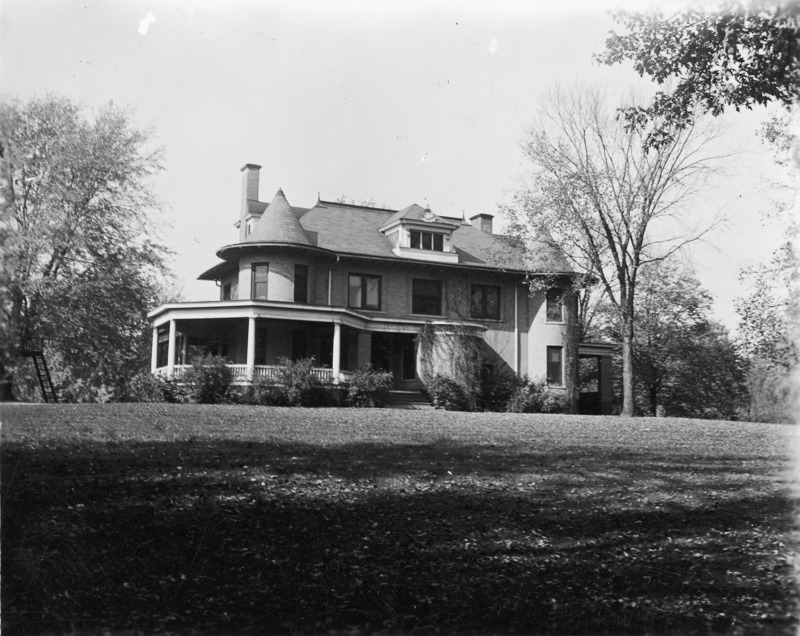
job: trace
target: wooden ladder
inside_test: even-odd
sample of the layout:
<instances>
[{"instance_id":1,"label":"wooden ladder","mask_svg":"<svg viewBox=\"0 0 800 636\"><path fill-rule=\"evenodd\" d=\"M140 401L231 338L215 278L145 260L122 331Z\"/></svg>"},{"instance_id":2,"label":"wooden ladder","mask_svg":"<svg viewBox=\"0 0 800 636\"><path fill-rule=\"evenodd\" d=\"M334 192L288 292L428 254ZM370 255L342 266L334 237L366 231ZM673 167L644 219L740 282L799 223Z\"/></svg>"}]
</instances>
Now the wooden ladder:
<instances>
[{"instance_id":1,"label":"wooden ladder","mask_svg":"<svg viewBox=\"0 0 800 636\"><path fill-rule=\"evenodd\" d=\"M58 402L57 396L54 387L45 358L41 350L28 350L23 352L24 356L32 358L37 377L42 393L43 398L45 402Z\"/></svg>"}]
</instances>

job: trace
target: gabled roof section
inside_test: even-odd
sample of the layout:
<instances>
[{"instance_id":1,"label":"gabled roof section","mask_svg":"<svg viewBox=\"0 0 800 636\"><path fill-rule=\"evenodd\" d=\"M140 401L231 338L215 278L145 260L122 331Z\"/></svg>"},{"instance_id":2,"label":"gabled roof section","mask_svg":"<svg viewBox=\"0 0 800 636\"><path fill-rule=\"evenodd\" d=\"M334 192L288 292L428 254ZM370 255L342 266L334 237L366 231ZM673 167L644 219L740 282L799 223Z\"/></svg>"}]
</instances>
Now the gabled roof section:
<instances>
[{"instance_id":1,"label":"gabled roof section","mask_svg":"<svg viewBox=\"0 0 800 636\"><path fill-rule=\"evenodd\" d=\"M314 246L300 222L297 215L289 204L282 190L279 189L272 201L266 208L261 217L256 223L252 233L243 240L247 243L282 243L299 245Z\"/></svg>"},{"instance_id":2,"label":"gabled roof section","mask_svg":"<svg viewBox=\"0 0 800 636\"><path fill-rule=\"evenodd\" d=\"M457 225L436 215L428 207L424 208L415 203L399 211L392 215L380 229L382 231L404 221L418 221L449 229L454 229Z\"/></svg>"}]
</instances>

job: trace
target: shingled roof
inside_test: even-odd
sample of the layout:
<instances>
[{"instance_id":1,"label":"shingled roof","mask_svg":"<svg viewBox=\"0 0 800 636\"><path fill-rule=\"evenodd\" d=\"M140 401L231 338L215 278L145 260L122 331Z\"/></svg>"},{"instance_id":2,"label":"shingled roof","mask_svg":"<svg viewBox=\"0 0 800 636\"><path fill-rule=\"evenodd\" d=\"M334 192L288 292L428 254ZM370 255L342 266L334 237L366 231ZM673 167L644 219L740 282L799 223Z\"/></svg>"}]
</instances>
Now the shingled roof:
<instances>
[{"instance_id":1,"label":"shingled roof","mask_svg":"<svg viewBox=\"0 0 800 636\"><path fill-rule=\"evenodd\" d=\"M321 249L335 254L400 261L407 260L393 252L390 240L379 230L394 220L423 214L427 209L414 204L400 211L319 200L309 209L290 206L283 192L279 190L250 235L241 243L223 247L216 254L223 259L234 259L238 249L253 244L284 244ZM573 270L563 253L547 232L542 230L526 242L510 237L485 232L461 219L438 216L437 221L455 226L450 240L459 258L457 266L462 267L548 274L571 274ZM201 275L199 279L214 280L227 268L224 263L219 263Z\"/></svg>"},{"instance_id":2,"label":"shingled roof","mask_svg":"<svg viewBox=\"0 0 800 636\"><path fill-rule=\"evenodd\" d=\"M266 208L260 219L256 223L254 229L244 240L248 243L279 243L309 246L313 245L300 222L297 215L289 204L282 190L279 189L271 202Z\"/></svg>"}]
</instances>

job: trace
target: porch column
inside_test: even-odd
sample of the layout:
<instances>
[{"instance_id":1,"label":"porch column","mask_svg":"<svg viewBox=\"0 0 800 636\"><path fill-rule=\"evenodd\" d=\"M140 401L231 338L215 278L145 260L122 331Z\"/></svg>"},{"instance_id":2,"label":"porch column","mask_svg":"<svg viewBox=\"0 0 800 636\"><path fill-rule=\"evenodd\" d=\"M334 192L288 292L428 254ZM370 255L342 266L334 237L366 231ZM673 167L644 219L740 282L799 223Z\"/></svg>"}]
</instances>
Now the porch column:
<instances>
[{"instance_id":1,"label":"porch column","mask_svg":"<svg viewBox=\"0 0 800 636\"><path fill-rule=\"evenodd\" d=\"M154 326L152 330L152 336L151 359L151 373L155 373L157 369L158 345L158 328Z\"/></svg>"},{"instance_id":2,"label":"porch column","mask_svg":"<svg viewBox=\"0 0 800 636\"><path fill-rule=\"evenodd\" d=\"M338 385L339 381L341 348L341 323L336 322L334 325L333 350L332 355L332 363L333 383Z\"/></svg>"},{"instance_id":3,"label":"porch column","mask_svg":"<svg viewBox=\"0 0 800 636\"><path fill-rule=\"evenodd\" d=\"M246 363L246 376L248 381L252 381L254 377L255 357L256 324L256 318L251 316L248 320L247 350Z\"/></svg>"},{"instance_id":4,"label":"porch column","mask_svg":"<svg viewBox=\"0 0 800 636\"><path fill-rule=\"evenodd\" d=\"M174 377L175 365L176 335L176 320L173 319L169 321L168 357L167 364L167 373L169 378Z\"/></svg>"}]
</instances>

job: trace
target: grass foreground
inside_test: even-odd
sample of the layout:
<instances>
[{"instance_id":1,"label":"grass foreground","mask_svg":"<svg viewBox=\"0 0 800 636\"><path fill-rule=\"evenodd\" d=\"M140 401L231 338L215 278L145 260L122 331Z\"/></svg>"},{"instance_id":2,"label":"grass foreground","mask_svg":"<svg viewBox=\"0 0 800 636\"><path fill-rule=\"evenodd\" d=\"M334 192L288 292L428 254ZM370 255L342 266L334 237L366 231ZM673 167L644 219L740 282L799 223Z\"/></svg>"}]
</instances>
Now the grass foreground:
<instances>
[{"instance_id":1,"label":"grass foreground","mask_svg":"<svg viewBox=\"0 0 800 636\"><path fill-rule=\"evenodd\" d=\"M796 429L792 426L695 420L414 411L124 404L120 405L2 405L2 629L5 634L77 633L84 634L396 633L503 634L795 634L797 628L796 525L790 455Z\"/></svg>"}]
</instances>

